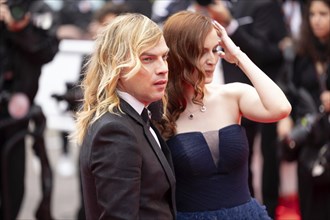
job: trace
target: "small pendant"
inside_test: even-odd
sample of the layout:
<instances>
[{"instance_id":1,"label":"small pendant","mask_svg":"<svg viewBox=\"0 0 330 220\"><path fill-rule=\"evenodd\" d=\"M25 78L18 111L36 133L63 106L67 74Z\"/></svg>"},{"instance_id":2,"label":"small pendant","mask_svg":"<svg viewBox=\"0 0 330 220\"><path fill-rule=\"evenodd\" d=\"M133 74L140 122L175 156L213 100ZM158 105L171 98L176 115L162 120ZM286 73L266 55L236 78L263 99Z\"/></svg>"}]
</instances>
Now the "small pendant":
<instances>
[{"instance_id":1,"label":"small pendant","mask_svg":"<svg viewBox=\"0 0 330 220\"><path fill-rule=\"evenodd\" d=\"M190 120L192 120L194 116L193 114L190 114L189 117Z\"/></svg>"},{"instance_id":2,"label":"small pendant","mask_svg":"<svg viewBox=\"0 0 330 220\"><path fill-rule=\"evenodd\" d=\"M203 105L200 110L201 112L205 112L207 109L205 108L207 107Z\"/></svg>"}]
</instances>

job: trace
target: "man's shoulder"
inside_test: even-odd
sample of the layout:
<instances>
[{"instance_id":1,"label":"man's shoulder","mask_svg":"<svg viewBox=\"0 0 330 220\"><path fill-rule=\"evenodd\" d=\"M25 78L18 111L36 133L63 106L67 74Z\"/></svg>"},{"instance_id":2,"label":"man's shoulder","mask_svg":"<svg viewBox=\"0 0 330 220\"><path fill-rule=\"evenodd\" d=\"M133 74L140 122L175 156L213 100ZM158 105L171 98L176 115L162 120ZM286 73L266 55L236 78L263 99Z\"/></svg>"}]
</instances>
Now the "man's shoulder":
<instances>
[{"instance_id":1,"label":"man's shoulder","mask_svg":"<svg viewBox=\"0 0 330 220\"><path fill-rule=\"evenodd\" d=\"M88 129L88 133L92 139L96 136L110 134L114 132L119 132L123 133L132 132L136 131L136 127L135 124L137 124L133 119L126 114L116 114L108 112L107 112L97 119L90 125Z\"/></svg>"},{"instance_id":2,"label":"man's shoulder","mask_svg":"<svg viewBox=\"0 0 330 220\"><path fill-rule=\"evenodd\" d=\"M127 115L126 113L118 112L106 112L100 116L97 120L95 120L94 124L98 124L113 123L119 123L127 119Z\"/></svg>"},{"instance_id":3,"label":"man's shoulder","mask_svg":"<svg viewBox=\"0 0 330 220\"><path fill-rule=\"evenodd\" d=\"M127 126L131 127L133 123L136 123L136 121L129 113L125 112L106 112L96 120L95 121L92 126L95 127L106 126L104 125L111 126L118 126L122 127L123 126Z\"/></svg>"}]
</instances>

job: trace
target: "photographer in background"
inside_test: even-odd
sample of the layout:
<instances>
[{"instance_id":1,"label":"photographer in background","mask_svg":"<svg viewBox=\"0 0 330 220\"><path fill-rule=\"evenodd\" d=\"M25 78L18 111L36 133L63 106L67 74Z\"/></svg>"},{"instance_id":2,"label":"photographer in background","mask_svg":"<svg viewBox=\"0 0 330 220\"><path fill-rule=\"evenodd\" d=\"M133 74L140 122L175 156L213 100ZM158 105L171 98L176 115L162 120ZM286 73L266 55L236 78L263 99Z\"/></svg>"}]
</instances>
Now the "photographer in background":
<instances>
[{"instance_id":1,"label":"photographer in background","mask_svg":"<svg viewBox=\"0 0 330 220\"><path fill-rule=\"evenodd\" d=\"M290 118L285 119L278 124L279 135L285 147L291 155L283 155L290 156L289 160L297 160L298 170L298 188L301 216L302 220L318 219L319 220L328 220L330 217L330 56L330 0L308 0L306 10L303 17L300 38L297 45L297 55L294 61L292 82L299 92L303 91L308 95L293 97L291 101L293 110ZM310 97L311 102L307 101L306 97ZM307 103L312 105L306 106Z\"/></svg>"},{"instance_id":2,"label":"photographer in background","mask_svg":"<svg viewBox=\"0 0 330 220\"><path fill-rule=\"evenodd\" d=\"M52 60L57 52L59 42L55 36L55 24L53 15L51 9L43 1L23 0L0 0L0 102L0 125L4 122L12 120L17 123L12 123L7 126L0 126L0 157L1 159L4 153L4 147L16 133L28 130L28 121L19 121L27 115L34 101L38 88L38 83L41 72L42 66ZM10 186L10 204L6 204L7 201L3 198L3 191L0 195L0 218L5 220L4 214L5 212L4 207L9 207L9 219L16 219L20 209L24 193L25 153L25 143L23 139L16 143L15 148L10 152L9 157L8 176L7 176ZM0 159L1 169L1 177L3 171L2 160Z\"/></svg>"}]
</instances>

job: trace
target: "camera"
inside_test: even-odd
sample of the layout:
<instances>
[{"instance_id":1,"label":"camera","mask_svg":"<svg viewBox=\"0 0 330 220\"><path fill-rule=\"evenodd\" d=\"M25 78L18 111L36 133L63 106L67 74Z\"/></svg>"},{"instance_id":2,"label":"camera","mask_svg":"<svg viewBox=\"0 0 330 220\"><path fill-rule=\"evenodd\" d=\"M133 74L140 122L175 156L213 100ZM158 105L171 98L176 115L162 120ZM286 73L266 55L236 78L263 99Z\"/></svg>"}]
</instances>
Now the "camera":
<instances>
[{"instance_id":1,"label":"camera","mask_svg":"<svg viewBox=\"0 0 330 220\"><path fill-rule=\"evenodd\" d=\"M6 4L8 5L10 11L13 18L17 21L22 20L27 12L28 12L30 5L32 2L32 0L8 0Z\"/></svg>"},{"instance_id":2,"label":"camera","mask_svg":"<svg viewBox=\"0 0 330 220\"><path fill-rule=\"evenodd\" d=\"M317 114L307 114L303 117L302 117L293 129L289 135L288 135L283 139L283 143L285 144L292 149L298 146L305 144L309 136L312 132L318 121L320 116Z\"/></svg>"},{"instance_id":3,"label":"camera","mask_svg":"<svg viewBox=\"0 0 330 220\"><path fill-rule=\"evenodd\" d=\"M330 141L330 117L329 113L321 112L316 112L314 113L309 113L298 119L294 127L290 133L280 140L278 140L279 148L279 157L287 161L293 161L297 159L298 153L300 151L301 147L307 144L311 146L321 146Z\"/></svg>"},{"instance_id":4,"label":"camera","mask_svg":"<svg viewBox=\"0 0 330 220\"><path fill-rule=\"evenodd\" d=\"M310 113L299 119L295 126L289 134L281 141L284 146L289 149L296 149L307 143L310 143L314 145L323 145L326 141L330 139L330 117L328 113L321 112L319 113Z\"/></svg>"},{"instance_id":5,"label":"camera","mask_svg":"<svg viewBox=\"0 0 330 220\"><path fill-rule=\"evenodd\" d=\"M67 110L73 112L77 111L80 107L81 103L82 103L83 95L81 88L76 84L75 83L67 82L66 85L66 92L63 94L59 94L55 93L50 96L55 99L58 102L65 101L68 105Z\"/></svg>"}]
</instances>

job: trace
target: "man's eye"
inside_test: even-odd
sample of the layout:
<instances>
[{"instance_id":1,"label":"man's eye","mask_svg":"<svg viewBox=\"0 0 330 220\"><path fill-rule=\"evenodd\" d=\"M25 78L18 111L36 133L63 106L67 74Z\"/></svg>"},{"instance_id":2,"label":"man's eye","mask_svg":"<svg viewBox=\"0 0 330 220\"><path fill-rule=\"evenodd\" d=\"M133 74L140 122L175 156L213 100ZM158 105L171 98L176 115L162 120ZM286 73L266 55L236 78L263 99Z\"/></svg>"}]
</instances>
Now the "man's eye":
<instances>
[{"instance_id":1,"label":"man's eye","mask_svg":"<svg viewBox=\"0 0 330 220\"><path fill-rule=\"evenodd\" d=\"M141 61L146 62L151 62L153 59L150 57L146 57L141 59L143 60Z\"/></svg>"},{"instance_id":2,"label":"man's eye","mask_svg":"<svg viewBox=\"0 0 330 220\"><path fill-rule=\"evenodd\" d=\"M168 55L165 55L162 57L165 62L168 58Z\"/></svg>"}]
</instances>

